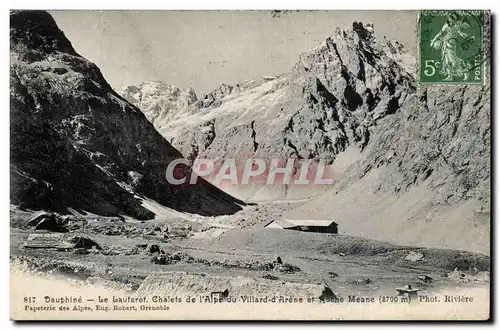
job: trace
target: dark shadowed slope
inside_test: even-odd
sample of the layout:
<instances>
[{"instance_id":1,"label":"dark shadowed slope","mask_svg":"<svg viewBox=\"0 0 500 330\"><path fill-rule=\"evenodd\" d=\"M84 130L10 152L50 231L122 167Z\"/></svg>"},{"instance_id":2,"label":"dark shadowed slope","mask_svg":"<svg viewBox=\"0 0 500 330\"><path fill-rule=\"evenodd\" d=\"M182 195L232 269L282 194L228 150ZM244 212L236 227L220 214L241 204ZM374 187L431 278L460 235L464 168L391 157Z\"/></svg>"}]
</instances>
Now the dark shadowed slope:
<instances>
[{"instance_id":1,"label":"dark shadowed slope","mask_svg":"<svg viewBox=\"0 0 500 330\"><path fill-rule=\"evenodd\" d=\"M241 210L240 201L203 181L196 185L176 186L169 185L165 178L165 170L171 160L182 156L153 127L139 110L114 92L94 64L77 54L68 40L50 15L43 11L13 11L10 16L11 64L10 68L11 122L11 203L32 209L51 209L63 212L69 208L105 215L125 214L140 219L148 219L155 215L141 205L141 197L153 199L166 206L179 211L207 215L229 214Z\"/></svg>"}]
</instances>

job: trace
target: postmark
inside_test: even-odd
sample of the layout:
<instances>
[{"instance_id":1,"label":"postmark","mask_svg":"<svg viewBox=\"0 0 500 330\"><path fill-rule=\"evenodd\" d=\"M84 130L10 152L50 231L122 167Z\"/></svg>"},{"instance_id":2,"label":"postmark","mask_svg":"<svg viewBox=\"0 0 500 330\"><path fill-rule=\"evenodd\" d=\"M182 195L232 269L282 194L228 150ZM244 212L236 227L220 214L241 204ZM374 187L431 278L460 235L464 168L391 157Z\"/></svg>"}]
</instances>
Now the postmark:
<instances>
[{"instance_id":1,"label":"postmark","mask_svg":"<svg viewBox=\"0 0 500 330\"><path fill-rule=\"evenodd\" d=\"M419 67L421 83L432 84L484 84L484 47L483 43L484 13L479 10L425 10L420 13L419 29L420 35L420 58Z\"/></svg>"}]
</instances>

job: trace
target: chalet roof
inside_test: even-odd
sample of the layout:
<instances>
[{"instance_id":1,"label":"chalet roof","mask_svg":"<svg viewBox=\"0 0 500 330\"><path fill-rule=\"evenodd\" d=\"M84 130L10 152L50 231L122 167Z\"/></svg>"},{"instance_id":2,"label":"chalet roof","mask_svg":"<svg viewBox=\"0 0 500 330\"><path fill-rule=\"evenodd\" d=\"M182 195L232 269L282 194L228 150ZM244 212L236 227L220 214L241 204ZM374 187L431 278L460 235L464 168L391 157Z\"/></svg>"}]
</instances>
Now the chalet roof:
<instances>
[{"instance_id":1,"label":"chalet roof","mask_svg":"<svg viewBox=\"0 0 500 330\"><path fill-rule=\"evenodd\" d=\"M323 227L327 227L333 224L337 224L335 221L331 220L321 220L301 219L286 219L287 222L295 226L310 226Z\"/></svg>"},{"instance_id":2,"label":"chalet roof","mask_svg":"<svg viewBox=\"0 0 500 330\"><path fill-rule=\"evenodd\" d=\"M337 225L336 221L330 220L319 220L297 219L299 220L293 219L277 219L269 222L265 224L265 227L274 222L284 228L292 228L300 226L308 226L323 227L327 227L333 224Z\"/></svg>"}]
</instances>

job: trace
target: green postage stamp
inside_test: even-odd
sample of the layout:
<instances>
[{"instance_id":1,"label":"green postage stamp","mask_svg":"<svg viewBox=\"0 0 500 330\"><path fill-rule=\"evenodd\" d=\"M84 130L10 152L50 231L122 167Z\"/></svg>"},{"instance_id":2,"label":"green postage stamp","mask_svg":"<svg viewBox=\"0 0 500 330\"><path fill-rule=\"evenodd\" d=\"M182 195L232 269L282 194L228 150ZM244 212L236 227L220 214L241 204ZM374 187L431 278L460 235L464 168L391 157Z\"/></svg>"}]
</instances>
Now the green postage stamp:
<instances>
[{"instance_id":1,"label":"green postage stamp","mask_svg":"<svg viewBox=\"0 0 500 330\"><path fill-rule=\"evenodd\" d=\"M484 61L483 42L484 12L479 10L425 10L420 12L420 20L419 24L420 32L420 82L432 84L482 84L484 80Z\"/></svg>"}]
</instances>

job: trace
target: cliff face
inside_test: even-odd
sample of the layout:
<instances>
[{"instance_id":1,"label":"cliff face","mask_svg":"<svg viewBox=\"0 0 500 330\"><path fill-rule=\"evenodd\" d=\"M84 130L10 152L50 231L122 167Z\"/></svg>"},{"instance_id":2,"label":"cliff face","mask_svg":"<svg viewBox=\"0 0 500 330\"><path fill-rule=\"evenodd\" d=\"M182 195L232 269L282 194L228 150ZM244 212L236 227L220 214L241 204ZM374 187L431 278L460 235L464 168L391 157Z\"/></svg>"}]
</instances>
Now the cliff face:
<instances>
[{"instance_id":1,"label":"cliff face","mask_svg":"<svg viewBox=\"0 0 500 330\"><path fill-rule=\"evenodd\" d=\"M338 219L340 233L344 233L385 240L401 244L466 250L489 254L490 244L490 210L491 188L490 150L491 135L490 86L430 86L420 88L417 94L395 114L381 120L371 135L371 141L357 160L344 172L341 180L330 190L286 214L290 218Z\"/></svg>"},{"instance_id":2,"label":"cliff face","mask_svg":"<svg viewBox=\"0 0 500 330\"><path fill-rule=\"evenodd\" d=\"M189 116L179 116L161 125L159 132L170 140L185 156L219 159L259 156L266 157L277 156L281 158L325 159L332 164L336 176L333 186L323 187L320 195L317 190L299 196L312 198L301 207L287 212L286 217L304 219L335 219L339 224L339 232L407 244L463 249L489 253L491 107L490 109L490 86L420 86L415 80L415 60L398 42L385 39L376 40L372 26L355 22L350 30L337 30L319 46L302 54L291 72L274 77L264 77L243 82L235 86L223 86L207 96ZM291 185L287 190L278 188L266 196L272 199L296 198ZM244 197L259 199L259 192L254 190ZM307 187L301 186L295 190L305 191Z\"/></svg>"},{"instance_id":3,"label":"cliff face","mask_svg":"<svg viewBox=\"0 0 500 330\"><path fill-rule=\"evenodd\" d=\"M10 70L11 122L11 203L32 209L51 209L65 212L69 208L100 214L113 215L124 214L140 219L149 219L155 214L141 205L141 199L152 199L175 210L206 215L228 214L240 210L239 201L203 181L196 185L170 186L165 179L165 170L171 160L183 156L152 127L141 111L113 91L96 66L76 53L71 44L48 13L41 11L13 11L10 16L11 62Z\"/></svg>"},{"instance_id":4,"label":"cliff face","mask_svg":"<svg viewBox=\"0 0 500 330\"><path fill-rule=\"evenodd\" d=\"M307 159L324 159L331 164L349 147L364 149L369 143L371 131L377 121L396 112L414 94L416 89L411 67L406 67L401 59L407 55L401 45L387 40L381 45L375 40L373 26L355 22L350 30L338 30L317 47L301 55L291 72L273 77L263 77L239 83L234 86L222 85L194 104L189 111L178 109L175 116L171 116L168 121L154 121L156 129L188 158L204 157L212 159L245 158L255 156L267 158L271 157ZM292 189L280 187L272 192L271 198L287 198ZM306 197L312 193L301 191L295 198ZM391 45L395 50L388 54L384 49ZM140 109L146 113L152 111L147 106ZM255 191L240 196L251 198Z\"/></svg>"},{"instance_id":5,"label":"cliff face","mask_svg":"<svg viewBox=\"0 0 500 330\"><path fill-rule=\"evenodd\" d=\"M142 110L148 120L156 127L161 128L164 124L169 122L173 119L183 115L187 115L197 107L191 106L198 100L195 92L191 87L185 90L181 90L175 86L169 85L163 82L155 81L141 83L137 86L131 85L116 91L128 101L135 105Z\"/></svg>"},{"instance_id":6,"label":"cliff face","mask_svg":"<svg viewBox=\"0 0 500 330\"><path fill-rule=\"evenodd\" d=\"M358 165L365 172L370 169L389 165L395 167L395 172L402 175L397 178L391 178L384 183L382 190L392 190L397 193L406 191L410 187L424 183L438 192L439 198L434 202L454 204L469 199L476 199L484 204L482 211L489 212L490 186L490 143L491 137L490 86L428 86L420 89L412 102L389 120L382 121L378 130L364 156Z\"/></svg>"},{"instance_id":7,"label":"cliff face","mask_svg":"<svg viewBox=\"0 0 500 330\"><path fill-rule=\"evenodd\" d=\"M403 66L400 57L405 54L400 45L386 40L383 47L376 43L372 26L355 22L350 30L344 31L339 29L319 46L301 55L292 72L274 77L264 77L232 86L223 85L196 103L189 116L179 108L176 113L182 113L161 124L154 121L159 131L186 155L217 157L237 157L241 155L279 155L283 157L314 158L323 158L331 161L349 145L355 144L364 149L369 139L369 128L378 120L397 111L415 91L414 79L410 73L412 69ZM152 110L148 105L140 106L140 102L135 102L146 114ZM392 54L386 53L384 49L390 46L395 48Z\"/></svg>"}]
</instances>

